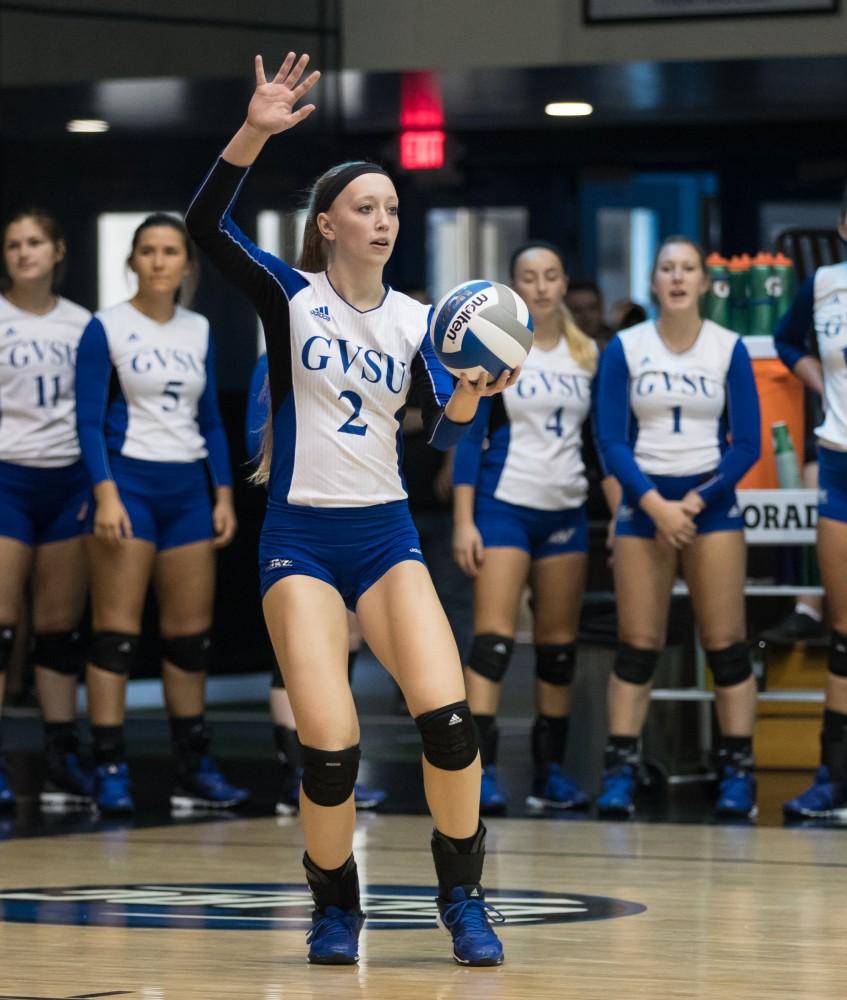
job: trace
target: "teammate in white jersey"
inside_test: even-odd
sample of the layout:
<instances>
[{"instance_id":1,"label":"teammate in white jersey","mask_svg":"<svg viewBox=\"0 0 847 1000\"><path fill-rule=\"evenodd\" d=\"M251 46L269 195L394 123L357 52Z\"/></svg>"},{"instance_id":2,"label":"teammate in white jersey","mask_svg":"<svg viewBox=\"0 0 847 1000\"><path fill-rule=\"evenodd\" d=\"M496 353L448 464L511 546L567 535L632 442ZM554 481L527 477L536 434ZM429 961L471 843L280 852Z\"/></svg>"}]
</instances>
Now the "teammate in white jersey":
<instances>
[{"instance_id":1,"label":"teammate in white jersey","mask_svg":"<svg viewBox=\"0 0 847 1000\"><path fill-rule=\"evenodd\" d=\"M455 958L464 964L491 965L502 961L502 948L487 919L489 910L480 887L485 830L479 821L479 755L455 643L422 558L399 471L400 418L411 380L419 387L433 444L445 448L456 442L475 415L480 397L503 389L510 380L507 372L493 385L454 384L436 358L427 335L428 308L384 286L382 274L398 233L398 199L393 183L381 167L363 161L332 168L316 182L310 203L300 270L251 244L229 214L248 171L271 135L287 131L310 114L314 105L293 108L320 75L303 76L309 57L289 54L271 83L266 81L260 57L256 56L256 87L245 121L203 182L186 216L190 232L224 272L254 302L263 321L268 352L271 411L266 451L259 470L267 476L269 499L259 552L265 617L298 724L304 763L300 802L306 845L304 864L316 905L308 958L319 965L355 963L363 916L352 844L355 816L353 792L360 758L358 723L347 677L347 607L355 609L368 645L399 683L423 738L425 791L435 822L432 845L438 878L440 920L453 936Z\"/></svg>"},{"instance_id":2,"label":"teammate in white jersey","mask_svg":"<svg viewBox=\"0 0 847 1000\"><path fill-rule=\"evenodd\" d=\"M586 478L582 455L582 432L591 406L591 386L597 364L598 347L577 327L564 303L567 281L562 253L550 244L535 242L521 247L512 255L511 284L528 304L534 324L534 342L516 384L502 395L482 401L471 430L457 447L454 469L454 555L465 573L474 578L474 637L464 672L469 701L480 735L482 765L481 812L505 813L506 799L497 775L497 731L495 721L503 678L511 658L522 592L528 582L532 592L536 670L536 714L531 739L535 775L527 805L536 810L586 807L589 798L562 770L568 732L570 695L576 660L576 637L586 576L587 553Z\"/></svg>"},{"instance_id":3,"label":"teammate in white jersey","mask_svg":"<svg viewBox=\"0 0 847 1000\"><path fill-rule=\"evenodd\" d=\"M717 753L720 783L716 809L719 815L746 817L755 813L752 743L757 691L746 643L745 605L746 545L734 486L760 455L759 400L747 350L737 335L699 316L699 301L708 283L702 251L685 237L670 237L659 247L652 273L652 288L659 317L616 334L601 358L595 395L598 438L606 471L618 481L623 493L615 524L614 569L619 629L619 646L608 695L610 735L602 790L597 803L600 815L631 815L639 767L638 741L649 705L652 676L665 641L671 590L679 568L687 583L703 649L713 673L720 734Z\"/></svg>"},{"instance_id":4,"label":"teammate in white jersey","mask_svg":"<svg viewBox=\"0 0 847 1000\"><path fill-rule=\"evenodd\" d=\"M87 593L81 533L88 488L75 428L74 387L77 346L90 313L55 293L67 247L56 220L45 210L33 208L18 212L3 225L0 293L0 702L2 706L7 665L11 654L28 581L32 596L33 655L39 698L45 722L48 779L41 800L48 808L90 803L92 777L80 764L75 729L76 687L85 657L78 629ZM15 799L0 757L0 808L13 806Z\"/></svg>"},{"instance_id":5,"label":"teammate in white jersey","mask_svg":"<svg viewBox=\"0 0 847 1000\"><path fill-rule=\"evenodd\" d=\"M819 484L817 554L831 619L832 627L821 743L821 764L812 786L783 806L787 818L847 819L847 583L843 574L847 554L847 261L818 269L799 289L791 308L781 321L775 335L776 348L783 363L824 400L824 422L814 431L818 439ZM838 224L839 236L847 241L847 193L846 189ZM807 336L813 330L820 360L810 353Z\"/></svg>"},{"instance_id":6,"label":"teammate in white jersey","mask_svg":"<svg viewBox=\"0 0 847 1000\"><path fill-rule=\"evenodd\" d=\"M97 313L85 329L78 352L77 413L81 451L93 485L94 501L88 520L87 548L91 570L93 634L87 673L89 706L96 761L96 802L102 812L118 813L134 811L123 737L126 681L137 661L145 596L152 579L158 603L163 680L177 764L177 785L171 797L172 807L233 807L245 801L248 793L229 784L208 752L209 736L204 721L204 682L210 659L216 548L229 544L236 529L228 449L217 403L213 347L207 319L175 304L181 285L192 269L193 249L182 221L163 214L149 216L135 231L128 263L139 282L132 300ZM211 503L207 469L216 499Z\"/></svg>"}]
</instances>

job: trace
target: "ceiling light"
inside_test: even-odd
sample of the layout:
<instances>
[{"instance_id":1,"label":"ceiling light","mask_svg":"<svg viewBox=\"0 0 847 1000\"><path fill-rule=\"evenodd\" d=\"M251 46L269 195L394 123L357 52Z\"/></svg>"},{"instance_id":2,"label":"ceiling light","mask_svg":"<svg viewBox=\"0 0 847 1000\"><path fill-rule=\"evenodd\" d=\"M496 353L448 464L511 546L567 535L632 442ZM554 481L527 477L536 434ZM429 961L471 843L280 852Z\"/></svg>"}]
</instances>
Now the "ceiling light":
<instances>
[{"instance_id":1,"label":"ceiling light","mask_svg":"<svg viewBox=\"0 0 847 1000\"><path fill-rule=\"evenodd\" d=\"M65 127L68 132L75 133L102 133L106 132L111 128L107 121L99 119L74 119L67 122Z\"/></svg>"},{"instance_id":2,"label":"ceiling light","mask_svg":"<svg viewBox=\"0 0 847 1000\"><path fill-rule=\"evenodd\" d=\"M581 117L591 115L594 109L592 105L585 102L566 101L562 102L554 102L548 103L545 107L545 113L550 116L557 117Z\"/></svg>"}]
</instances>

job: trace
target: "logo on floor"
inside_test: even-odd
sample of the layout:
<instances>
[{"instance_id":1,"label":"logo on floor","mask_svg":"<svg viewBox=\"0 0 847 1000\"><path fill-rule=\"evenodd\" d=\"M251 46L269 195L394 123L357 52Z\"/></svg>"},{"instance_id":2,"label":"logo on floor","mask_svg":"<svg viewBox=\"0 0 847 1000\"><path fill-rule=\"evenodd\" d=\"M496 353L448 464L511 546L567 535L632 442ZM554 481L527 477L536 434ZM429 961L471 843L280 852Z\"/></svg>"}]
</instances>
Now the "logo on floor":
<instances>
[{"instance_id":1,"label":"logo on floor","mask_svg":"<svg viewBox=\"0 0 847 1000\"><path fill-rule=\"evenodd\" d=\"M311 926L312 903L309 895L299 884L165 884L0 890L0 921L24 923L229 930L305 929ZM487 900L504 914L509 925L580 922L629 916L645 911L643 904L605 897L578 894L506 889L487 892ZM430 929L435 923L434 890L432 886L375 885L365 888L362 895L362 909L368 914L367 929Z\"/></svg>"}]
</instances>

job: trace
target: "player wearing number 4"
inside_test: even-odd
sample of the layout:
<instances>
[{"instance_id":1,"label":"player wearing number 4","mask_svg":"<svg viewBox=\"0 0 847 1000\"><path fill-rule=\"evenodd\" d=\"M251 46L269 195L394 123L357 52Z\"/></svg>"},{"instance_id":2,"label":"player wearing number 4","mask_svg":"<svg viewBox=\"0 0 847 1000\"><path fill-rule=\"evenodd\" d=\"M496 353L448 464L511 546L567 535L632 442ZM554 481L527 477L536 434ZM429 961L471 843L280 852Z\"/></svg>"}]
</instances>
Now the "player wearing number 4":
<instances>
[{"instance_id":1,"label":"player wearing number 4","mask_svg":"<svg viewBox=\"0 0 847 1000\"><path fill-rule=\"evenodd\" d=\"M495 721L502 681L511 657L521 597L527 581L531 585L535 644L537 713L532 732L534 783L527 803L532 810L580 808L588 805L588 796L561 770L567 741L570 692L576 662L576 637L586 574L587 524L585 505L587 482L581 455L582 429L590 410L592 381L597 364L597 346L577 328L563 302L568 285L561 251L549 244L534 242L514 251L511 268L512 285L529 306L534 326L534 341L517 384L501 395L483 401L471 430L457 448L454 470L454 556L465 573L474 577L475 633L465 674L468 698L480 735L483 770L480 801L482 813L503 813L506 803L496 770L497 733Z\"/></svg>"},{"instance_id":2,"label":"player wearing number 4","mask_svg":"<svg viewBox=\"0 0 847 1000\"><path fill-rule=\"evenodd\" d=\"M216 548L229 544L236 530L228 450L217 404L213 345L207 319L176 304L182 284L192 271L193 249L182 221L159 213L148 217L135 232L128 264L138 278L138 291L131 300L97 313L86 328L80 344L77 373L77 412L80 443L95 497L88 520L93 632L87 675L88 699L97 768L96 803L103 813L131 812L134 808L123 738L125 687L137 661L144 603L151 578L157 596L163 681L177 765L177 783L171 798L172 808L239 806L249 795L226 781L209 752L209 734L204 721L204 684L210 658ZM211 503L207 468L216 498Z\"/></svg>"},{"instance_id":3,"label":"player wearing number 4","mask_svg":"<svg viewBox=\"0 0 847 1000\"><path fill-rule=\"evenodd\" d=\"M776 347L783 363L824 400L825 419L815 432L819 442L819 484L817 553L832 624L823 725L821 735L821 763L811 787L783 805L786 818L847 819L847 581L844 570L847 559L847 306L847 262L819 268L799 289L790 310L783 318L775 334ZM842 240L847 240L847 192L845 188L837 229ZM820 361L808 352L807 334L814 329Z\"/></svg>"},{"instance_id":4,"label":"player wearing number 4","mask_svg":"<svg viewBox=\"0 0 847 1000\"><path fill-rule=\"evenodd\" d=\"M25 586L30 583L33 637L32 648L39 697L45 722L48 781L42 793L42 803L50 808L90 803L92 778L80 765L74 727L77 681L83 665L83 650L78 629L86 594L81 518L87 497L87 478L81 462L75 424L74 403L75 362L79 340L90 313L56 294L67 247L55 219L44 210L32 208L15 214L2 226L2 274L0 278L0 453L0 706L3 700L4 680L23 606ZM0 809L13 806L15 800L3 761L0 757Z\"/></svg>"},{"instance_id":5,"label":"player wearing number 4","mask_svg":"<svg viewBox=\"0 0 847 1000\"><path fill-rule=\"evenodd\" d=\"M260 544L260 570L265 618L297 722L304 755L300 807L306 845L304 863L315 906L308 959L317 964L355 963L362 921L357 870L352 851L355 814L354 792L360 755L358 722L347 676L347 608L355 610L368 646L396 679L422 736L425 793L435 824L431 845L439 883L438 918L453 937L454 958L465 965L495 965L502 961L502 948L491 926L481 887L485 831L478 818L479 756L455 642L425 566L399 472L398 445L403 406L413 379L420 393L431 444L444 449L455 443L475 415L479 399L509 385L508 371L493 385L471 384L464 374L457 387L437 360L427 334L428 308L386 287L381 279L398 233L398 198L392 181L380 166L360 161L331 168L315 184L308 210L300 270L257 248L234 223L230 214L249 170L271 135L287 131L312 113L314 106L293 107L318 80L318 72L303 78L308 59L290 53L271 82L266 82L261 57L256 57L256 87L244 122L204 181L186 216L191 233L227 276L253 301L263 321L268 357L271 407L260 471L268 483L268 504Z\"/></svg>"},{"instance_id":6,"label":"player wearing number 4","mask_svg":"<svg viewBox=\"0 0 847 1000\"><path fill-rule=\"evenodd\" d=\"M619 646L608 691L609 737L598 813L608 816L630 816L640 763L638 744L649 705L652 676L666 636L671 591L679 568L686 579L703 649L713 674L719 729L717 760L720 781L716 812L729 817L752 817L755 813L752 743L757 691L745 639L745 600L746 550L735 485L759 456L760 436L758 397L749 357L740 337L699 315L699 301L708 284L702 250L686 238L674 236L661 243L652 270L652 290L659 317L618 333L603 353L598 374L595 411L600 449L606 470L620 485L623 494L615 521L614 570L619 626Z\"/></svg>"}]
</instances>

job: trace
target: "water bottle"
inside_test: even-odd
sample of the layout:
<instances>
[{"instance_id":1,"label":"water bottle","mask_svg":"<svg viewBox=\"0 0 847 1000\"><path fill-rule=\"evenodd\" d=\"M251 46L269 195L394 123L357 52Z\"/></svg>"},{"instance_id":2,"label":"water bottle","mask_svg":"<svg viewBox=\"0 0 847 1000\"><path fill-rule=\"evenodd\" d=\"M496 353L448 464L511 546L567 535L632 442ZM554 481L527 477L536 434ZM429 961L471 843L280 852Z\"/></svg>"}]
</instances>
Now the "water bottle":
<instances>
[{"instance_id":1,"label":"water bottle","mask_svg":"<svg viewBox=\"0 0 847 1000\"><path fill-rule=\"evenodd\" d=\"M706 261L707 271L710 281L710 287L705 296L704 313L705 317L724 327L729 327L730 323L729 310L729 299L730 291L729 280L728 261L717 253L711 253Z\"/></svg>"},{"instance_id":2,"label":"water bottle","mask_svg":"<svg viewBox=\"0 0 847 1000\"><path fill-rule=\"evenodd\" d=\"M779 487L785 489L795 489L803 487L797 458L787 426L784 421L779 421L772 424L773 449Z\"/></svg>"},{"instance_id":3,"label":"water bottle","mask_svg":"<svg viewBox=\"0 0 847 1000\"><path fill-rule=\"evenodd\" d=\"M793 262L783 254L779 253L772 258L772 267L774 287L774 323L778 322L788 310L794 298L796 283L796 277Z\"/></svg>"},{"instance_id":4,"label":"water bottle","mask_svg":"<svg viewBox=\"0 0 847 1000\"><path fill-rule=\"evenodd\" d=\"M770 290L772 274L771 255L766 253L760 252L752 259L749 271L749 285L750 289L748 335L769 335L773 333L774 319L774 301L771 297Z\"/></svg>"},{"instance_id":5,"label":"water bottle","mask_svg":"<svg viewBox=\"0 0 847 1000\"><path fill-rule=\"evenodd\" d=\"M746 335L748 331L749 263L750 259L748 255L732 255L728 266L729 276L729 316L728 327L740 335Z\"/></svg>"}]
</instances>

